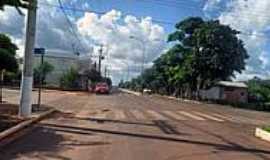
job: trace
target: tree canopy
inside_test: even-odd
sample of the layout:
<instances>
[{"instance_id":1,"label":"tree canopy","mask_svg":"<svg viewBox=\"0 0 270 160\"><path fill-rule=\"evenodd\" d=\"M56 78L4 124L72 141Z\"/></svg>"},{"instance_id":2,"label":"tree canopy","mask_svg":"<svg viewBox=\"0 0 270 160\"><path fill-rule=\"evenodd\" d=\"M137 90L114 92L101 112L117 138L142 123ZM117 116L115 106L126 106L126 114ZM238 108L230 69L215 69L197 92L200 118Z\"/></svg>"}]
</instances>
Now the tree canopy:
<instances>
[{"instance_id":1,"label":"tree canopy","mask_svg":"<svg viewBox=\"0 0 270 160\"><path fill-rule=\"evenodd\" d=\"M146 82L146 88L147 87L156 91L159 90L168 94L173 94L171 93L179 94L183 91L191 93L192 92L197 92L201 89L204 89L209 87L218 81L223 80L229 80L235 76L235 73L240 73L245 69L246 61L249 57L242 41L237 37L240 32L220 23L219 21L215 20L206 21L199 17L191 17L180 22L175 25L176 31L168 36L168 42L174 44L168 51L155 60L152 68L145 70L143 74L136 79L128 83L131 83L137 81ZM133 86L137 86L136 82Z\"/></svg>"},{"instance_id":2,"label":"tree canopy","mask_svg":"<svg viewBox=\"0 0 270 160\"><path fill-rule=\"evenodd\" d=\"M45 81L48 74L54 70L54 66L48 62L46 61L44 61L43 64L40 64L34 68L34 82L36 83L40 81L40 77L42 79L41 80L44 84L44 80ZM41 77L39 76L43 76Z\"/></svg>"},{"instance_id":3,"label":"tree canopy","mask_svg":"<svg viewBox=\"0 0 270 160\"><path fill-rule=\"evenodd\" d=\"M12 43L10 38L4 34L0 34L0 68L1 72L3 70L10 71L12 72L17 70L18 68L18 66L17 61L15 57L16 53L17 48L18 49L16 45Z\"/></svg>"},{"instance_id":4,"label":"tree canopy","mask_svg":"<svg viewBox=\"0 0 270 160\"><path fill-rule=\"evenodd\" d=\"M28 4L29 6L28 1L30 0L1 0L0 3L0 10L4 10L4 8L6 5L11 6L16 8L19 13L19 14L23 15L22 10L21 12L20 8L28 8Z\"/></svg>"}]
</instances>

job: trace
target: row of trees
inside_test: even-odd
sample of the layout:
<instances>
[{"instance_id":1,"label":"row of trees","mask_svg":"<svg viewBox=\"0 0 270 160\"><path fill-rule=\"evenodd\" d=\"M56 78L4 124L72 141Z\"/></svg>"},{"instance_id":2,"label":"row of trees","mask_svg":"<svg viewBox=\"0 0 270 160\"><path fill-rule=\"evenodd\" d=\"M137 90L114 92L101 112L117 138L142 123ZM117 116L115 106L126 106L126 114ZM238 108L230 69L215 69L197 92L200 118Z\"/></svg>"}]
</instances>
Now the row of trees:
<instances>
[{"instance_id":1,"label":"row of trees","mask_svg":"<svg viewBox=\"0 0 270 160\"><path fill-rule=\"evenodd\" d=\"M205 21L201 18L197 17L190 17L176 24L176 31L168 36L168 42L174 45L169 50L154 61L154 65L150 68L145 70L141 75L128 82L120 82L121 87L129 88L135 90L141 90L144 88L148 88L157 93L186 97L198 97L198 91L201 89L206 89L218 81L223 80L229 80L234 77L235 73L241 73L245 68L245 61L249 57L242 41L238 37L239 32L225 25L220 24L220 22L216 20Z\"/></svg>"},{"instance_id":2,"label":"row of trees","mask_svg":"<svg viewBox=\"0 0 270 160\"><path fill-rule=\"evenodd\" d=\"M0 34L0 73L1 77L0 82L0 102L2 102L2 88L4 84L4 82L9 83L7 84L12 85L16 83L15 81L19 82L21 79L21 71L18 71L19 67L18 63L19 59L16 58L16 51L18 48L11 40L8 36L4 34ZM46 75L53 71L54 67L49 63L45 61L44 64L36 66L34 69L34 84L38 84L41 79L43 83L45 83Z\"/></svg>"},{"instance_id":3,"label":"row of trees","mask_svg":"<svg viewBox=\"0 0 270 160\"><path fill-rule=\"evenodd\" d=\"M256 102L254 103L258 102L269 105L270 101L270 80L263 80L257 77L254 77L254 78L248 81L248 87L251 98L251 101Z\"/></svg>"},{"instance_id":4,"label":"row of trees","mask_svg":"<svg viewBox=\"0 0 270 160\"><path fill-rule=\"evenodd\" d=\"M81 84L84 83L86 87L94 87L96 83L101 82L106 82L110 87L112 84L112 82L110 78L106 77L102 77L100 73L95 69L97 68L92 68L88 70L85 70L85 72L80 74L76 68L71 67L66 73L64 73L60 79L60 87L64 89L80 89L82 88ZM84 81L86 82L81 82ZM89 88L84 88L87 89Z\"/></svg>"}]
</instances>

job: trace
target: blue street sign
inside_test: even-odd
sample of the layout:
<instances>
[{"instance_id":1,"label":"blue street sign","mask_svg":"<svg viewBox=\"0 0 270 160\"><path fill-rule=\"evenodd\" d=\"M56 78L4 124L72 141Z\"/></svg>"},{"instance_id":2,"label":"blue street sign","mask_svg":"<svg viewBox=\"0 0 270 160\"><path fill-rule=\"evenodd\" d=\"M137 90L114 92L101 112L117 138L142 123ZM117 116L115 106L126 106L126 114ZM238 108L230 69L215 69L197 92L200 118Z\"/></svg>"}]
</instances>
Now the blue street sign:
<instances>
[{"instance_id":1,"label":"blue street sign","mask_svg":"<svg viewBox=\"0 0 270 160\"><path fill-rule=\"evenodd\" d=\"M45 53L45 48L35 48L34 50L34 54L39 54L44 55Z\"/></svg>"}]
</instances>

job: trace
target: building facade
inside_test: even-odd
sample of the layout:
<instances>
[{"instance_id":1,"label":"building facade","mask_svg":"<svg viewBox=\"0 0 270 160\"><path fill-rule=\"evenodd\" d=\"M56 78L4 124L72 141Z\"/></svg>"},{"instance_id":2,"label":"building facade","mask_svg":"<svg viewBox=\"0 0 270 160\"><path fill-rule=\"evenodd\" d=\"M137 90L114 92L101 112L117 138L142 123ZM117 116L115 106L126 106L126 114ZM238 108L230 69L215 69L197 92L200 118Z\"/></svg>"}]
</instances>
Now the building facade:
<instances>
[{"instance_id":1,"label":"building facade","mask_svg":"<svg viewBox=\"0 0 270 160\"><path fill-rule=\"evenodd\" d=\"M87 60L86 57L81 57L70 52L57 51L53 51L49 50L48 52L47 50L44 56L44 61L45 61L51 64L54 68L54 70L50 73L48 74L46 78L46 82L48 86L53 86L58 87L60 84L60 79L64 73L65 73L72 67L79 70L79 71L83 70L83 68L90 66L91 62L91 58L90 60L89 56ZM34 57L34 67L40 65L41 61L41 55L35 54ZM86 64L89 63L89 65Z\"/></svg>"},{"instance_id":2,"label":"building facade","mask_svg":"<svg viewBox=\"0 0 270 160\"><path fill-rule=\"evenodd\" d=\"M229 102L235 103L233 102L243 103L247 103L248 101L248 88L246 84L242 82L241 82L222 81L219 82L209 89L207 90L201 90L200 93L200 97L205 100L217 100Z\"/></svg>"}]
</instances>

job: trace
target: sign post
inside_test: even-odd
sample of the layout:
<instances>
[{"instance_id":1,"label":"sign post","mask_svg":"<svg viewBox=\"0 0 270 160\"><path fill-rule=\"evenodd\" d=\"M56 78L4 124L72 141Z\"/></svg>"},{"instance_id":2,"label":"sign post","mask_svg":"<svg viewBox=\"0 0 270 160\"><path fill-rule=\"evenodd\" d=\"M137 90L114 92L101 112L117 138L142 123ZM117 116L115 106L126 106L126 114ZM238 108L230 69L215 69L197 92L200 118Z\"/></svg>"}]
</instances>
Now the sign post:
<instances>
[{"instance_id":1,"label":"sign post","mask_svg":"<svg viewBox=\"0 0 270 160\"><path fill-rule=\"evenodd\" d=\"M34 50L34 54L40 55L41 59L40 60L40 68L39 79L39 83L38 98L38 106L37 110L39 110L41 106L41 95L43 80L44 73L43 72L44 69L43 68L44 59L45 49L43 48L35 48Z\"/></svg>"}]
</instances>

